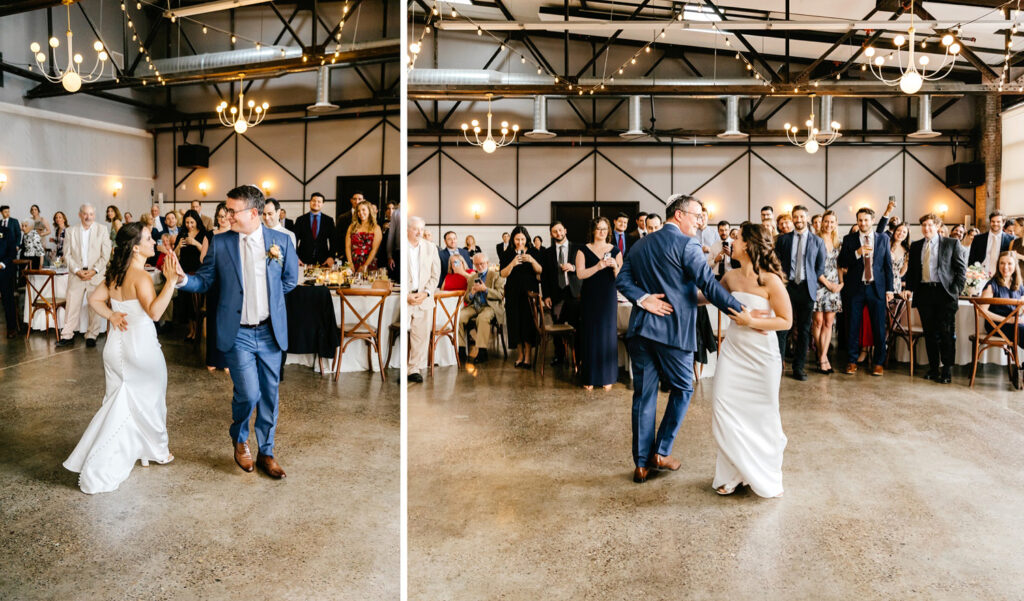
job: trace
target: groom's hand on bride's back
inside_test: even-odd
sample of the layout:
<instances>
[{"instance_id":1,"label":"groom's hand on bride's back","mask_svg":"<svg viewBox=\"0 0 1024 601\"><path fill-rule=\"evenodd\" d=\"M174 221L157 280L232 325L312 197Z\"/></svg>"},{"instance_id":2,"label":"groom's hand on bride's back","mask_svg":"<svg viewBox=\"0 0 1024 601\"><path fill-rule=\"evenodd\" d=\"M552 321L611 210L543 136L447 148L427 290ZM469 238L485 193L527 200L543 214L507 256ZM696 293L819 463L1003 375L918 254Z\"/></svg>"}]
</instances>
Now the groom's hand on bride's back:
<instances>
[{"instance_id":1,"label":"groom's hand on bride's back","mask_svg":"<svg viewBox=\"0 0 1024 601\"><path fill-rule=\"evenodd\" d=\"M665 316L671 314L673 311L672 306L668 303L662 300L665 295L663 294L650 294L639 303L648 312L660 316Z\"/></svg>"}]
</instances>

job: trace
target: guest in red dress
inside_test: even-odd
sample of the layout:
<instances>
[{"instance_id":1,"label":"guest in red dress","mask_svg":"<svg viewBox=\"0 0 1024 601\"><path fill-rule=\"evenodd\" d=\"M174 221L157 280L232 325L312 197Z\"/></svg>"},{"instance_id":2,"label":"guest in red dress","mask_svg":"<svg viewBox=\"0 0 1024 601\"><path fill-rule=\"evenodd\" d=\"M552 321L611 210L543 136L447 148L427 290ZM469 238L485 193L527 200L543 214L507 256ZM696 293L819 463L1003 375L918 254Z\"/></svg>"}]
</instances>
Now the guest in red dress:
<instances>
[{"instance_id":1,"label":"guest in red dress","mask_svg":"<svg viewBox=\"0 0 1024 601\"><path fill-rule=\"evenodd\" d=\"M357 205L355 218L349 227L346 238L346 253L348 260L353 266L356 271L366 272L377 269L376 257L382 238L382 232L380 226L376 222L376 208L368 201L362 201Z\"/></svg>"}]
</instances>

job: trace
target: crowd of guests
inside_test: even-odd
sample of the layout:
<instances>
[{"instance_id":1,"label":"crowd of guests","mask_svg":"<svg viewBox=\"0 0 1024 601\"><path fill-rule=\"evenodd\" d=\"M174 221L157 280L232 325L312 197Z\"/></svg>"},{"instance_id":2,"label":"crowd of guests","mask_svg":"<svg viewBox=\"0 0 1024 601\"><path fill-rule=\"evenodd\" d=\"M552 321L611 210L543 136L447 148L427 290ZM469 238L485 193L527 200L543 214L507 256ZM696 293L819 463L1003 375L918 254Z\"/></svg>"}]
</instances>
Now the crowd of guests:
<instances>
[{"instance_id":1,"label":"crowd of guests","mask_svg":"<svg viewBox=\"0 0 1024 601\"><path fill-rule=\"evenodd\" d=\"M927 379L949 384L955 359L955 326L959 295L963 293L968 265L976 265L992 276L981 296L1021 299L1023 292L1019 261L1024 253L1024 218L1007 219L998 210L989 215L989 231L946 224L933 212L918 218L920 237L912 241L910 225L893 215L896 205L892 198L880 217L867 207L856 211L856 223L844 234L840 232L838 216L832 209L814 216L802 205L778 216L768 205L760 210L761 223L774 241L773 251L782 266L793 315L792 328L778 334L780 350L794 380L806 381L808 359L820 374L834 374L833 359L843 374L855 374L862 363L870 375L882 377L887 356L888 318L904 303L919 310L928 359ZM591 223L586 239L579 243L568 241L563 223L550 224L548 245L521 225L502 235L492 258L468 235L461 246L456 231L445 232L439 249L430 242L421 219L410 219L408 237L416 252L417 280L409 282L416 296L418 336L410 336L410 379L422 382L434 289L465 290L459 330L460 351L469 363L484 363L496 326L503 326L516 368L531 368L539 333L528 296L537 293L553 323L573 325L580 382L585 388L610 387L618 378L618 326L614 280L630 247L665 223L659 215L642 213L634 217L621 213L612 220L601 217ZM725 220L712 224L704 207L696 234L713 275L719 279L738 266L730 254L741 229ZM698 319L699 343L708 353L717 350L714 331L704 310ZM553 365L569 360L561 346L555 344ZM1004 315L1012 309L999 305L991 306L991 315ZM411 353L418 344L423 352ZM838 344L832 352L834 334Z\"/></svg>"},{"instance_id":2,"label":"crowd of guests","mask_svg":"<svg viewBox=\"0 0 1024 601\"><path fill-rule=\"evenodd\" d=\"M113 205L105 207L103 224L98 221L96 208L86 203L80 209L77 224L72 225L63 211L56 211L51 219L43 219L39 205L32 205L29 218L22 221L10 216L10 206L0 206L0 295L4 308L8 338L15 338L25 326L18 314L15 296L18 277L16 260L25 259L30 269L66 267L70 275L66 295L66 314L57 346L73 346L85 299L103 281L112 243L121 227L134 221L134 215ZM309 211L295 220L290 219L278 200L268 197L262 217L266 227L289 234L301 264L333 266L335 262L351 264L354 270L365 272L384 267L395 280L398 276L399 238L390 226L398 217L397 204L388 203L382 219L378 220L377 208L356 191L350 199L351 210L340 213L337 226L333 218L323 213L324 194L313 193L308 201ZM217 203L212 215L202 213L202 203L196 200L186 209L163 211L159 204L153 204L148 212L139 216L138 221L151 228L158 252L146 262L159 269L167 253L174 253L186 274L195 274L203 262L215 235L231 230L229 210L224 202ZM200 317L208 295L181 292L174 298L173 317L185 327L185 341L197 341L200 335ZM90 323L85 334L86 346L94 347L103 322L87 307ZM223 358L208 338L207 364L211 370L227 368Z\"/></svg>"}]
</instances>

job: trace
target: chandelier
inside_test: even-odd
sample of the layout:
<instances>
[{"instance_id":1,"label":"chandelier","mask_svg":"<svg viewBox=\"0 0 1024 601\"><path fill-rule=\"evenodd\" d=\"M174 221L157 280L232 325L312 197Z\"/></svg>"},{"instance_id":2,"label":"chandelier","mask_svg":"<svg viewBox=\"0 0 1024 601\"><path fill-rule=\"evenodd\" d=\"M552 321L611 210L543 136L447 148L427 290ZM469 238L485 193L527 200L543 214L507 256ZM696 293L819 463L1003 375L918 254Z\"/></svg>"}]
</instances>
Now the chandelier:
<instances>
[{"instance_id":1,"label":"chandelier","mask_svg":"<svg viewBox=\"0 0 1024 601\"><path fill-rule=\"evenodd\" d=\"M221 123L226 127L231 127L239 134L244 134L250 127L254 127L263 121L266 115L269 105L266 101L259 105L252 100L245 102L243 87L241 83L245 73L240 73L239 78L239 100L237 106L228 106L227 102L223 101L215 108Z\"/></svg>"},{"instance_id":2,"label":"chandelier","mask_svg":"<svg viewBox=\"0 0 1024 601\"><path fill-rule=\"evenodd\" d=\"M809 118L805 123L807 130L807 136L802 142L798 136L798 127L787 122L784 126L786 130L787 139L794 145L804 149L807 153L812 154L816 153L820 147L833 143L840 135L840 125L836 120L823 124L824 131L819 130L815 125L814 102L815 95L811 94L811 113ZM830 115L831 111L824 111L826 118Z\"/></svg>"},{"instance_id":3,"label":"chandelier","mask_svg":"<svg viewBox=\"0 0 1024 601\"><path fill-rule=\"evenodd\" d=\"M93 69L86 75L82 76L81 67L84 60L82 55L74 52L72 43L73 37L70 21L70 3L66 3L68 27L66 31L68 60L66 69L61 69L54 63L53 68L55 75L50 75L44 67L47 57L38 42L31 42L30 47L40 71L47 80L55 83L60 82L67 92L74 93L80 89L83 82L88 83L98 80L103 74L108 56L101 41L94 41L93 48L97 54ZM60 40L56 37L51 37L48 42L49 46L55 51L60 47Z\"/></svg>"},{"instance_id":4,"label":"chandelier","mask_svg":"<svg viewBox=\"0 0 1024 601\"><path fill-rule=\"evenodd\" d=\"M519 128L518 124L509 125L508 121L502 121L500 130L501 136L500 140L495 140L491 133L492 123L491 100L491 95L488 93L488 107L486 136L482 141L480 138L481 129L479 121L474 119L470 124L463 123L461 126L466 141L472 145L481 147L488 154L495 152L497 148L509 145L514 141ZM474 139L468 138L468 132L471 126L474 134Z\"/></svg>"},{"instance_id":5,"label":"chandelier","mask_svg":"<svg viewBox=\"0 0 1024 601\"><path fill-rule=\"evenodd\" d=\"M897 35L893 41L901 75L899 78L888 79L883 76L882 69L886 59L880 55L876 56L876 49L870 46L866 47L864 53L869 58L874 58L869 63L872 72L876 77L887 85L898 85L905 94L914 94L920 90L924 81L935 81L943 78L951 72L961 48L952 35L948 33L941 38L941 43L945 50L942 63L929 74L927 70L931 58L926 55L919 56L915 65L915 45L916 31L914 25L913 0L911 0L911 21L907 36ZM904 70L902 48L907 43L908 58L907 65ZM927 38L921 42L921 49L926 47ZM889 60L893 59L890 53Z\"/></svg>"}]
</instances>

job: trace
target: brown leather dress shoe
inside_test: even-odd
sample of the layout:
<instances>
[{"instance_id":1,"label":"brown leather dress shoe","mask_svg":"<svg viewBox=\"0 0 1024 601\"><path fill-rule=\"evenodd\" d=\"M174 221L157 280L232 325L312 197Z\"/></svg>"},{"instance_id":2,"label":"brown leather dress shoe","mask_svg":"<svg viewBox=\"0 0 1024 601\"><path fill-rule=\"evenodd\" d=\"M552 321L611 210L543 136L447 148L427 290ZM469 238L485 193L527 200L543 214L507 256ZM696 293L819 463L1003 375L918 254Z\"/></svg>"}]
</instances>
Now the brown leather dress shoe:
<instances>
[{"instance_id":1,"label":"brown leather dress shoe","mask_svg":"<svg viewBox=\"0 0 1024 601\"><path fill-rule=\"evenodd\" d=\"M682 466L680 461L670 456L663 456L656 454L652 458L648 463L648 467L651 468L661 470L667 470L676 471Z\"/></svg>"},{"instance_id":2,"label":"brown leather dress shoe","mask_svg":"<svg viewBox=\"0 0 1024 601\"><path fill-rule=\"evenodd\" d=\"M266 474L274 478L280 479L285 477L286 475L284 471L276 461L273 456L260 454L258 457L256 463Z\"/></svg>"},{"instance_id":3,"label":"brown leather dress shoe","mask_svg":"<svg viewBox=\"0 0 1024 601\"><path fill-rule=\"evenodd\" d=\"M234 458L239 467L246 472L252 472L254 469L253 459L247 443L243 442L234 444Z\"/></svg>"},{"instance_id":4,"label":"brown leather dress shoe","mask_svg":"<svg viewBox=\"0 0 1024 601\"><path fill-rule=\"evenodd\" d=\"M847 375L852 375L856 373L857 371L857 367L856 363L849 363L845 369L843 373Z\"/></svg>"},{"instance_id":5,"label":"brown leather dress shoe","mask_svg":"<svg viewBox=\"0 0 1024 601\"><path fill-rule=\"evenodd\" d=\"M882 365L875 365L870 373L871 376L882 376L884 373L884 369Z\"/></svg>"},{"instance_id":6,"label":"brown leather dress shoe","mask_svg":"<svg viewBox=\"0 0 1024 601\"><path fill-rule=\"evenodd\" d=\"M644 467L636 467L634 473L633 477L633 481L637 483L642 483L646 481L648 477L649 472L648 468Z\"/></svg>"}]
</instances>

